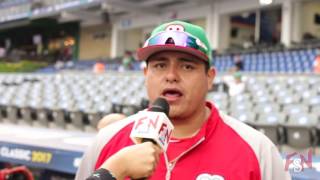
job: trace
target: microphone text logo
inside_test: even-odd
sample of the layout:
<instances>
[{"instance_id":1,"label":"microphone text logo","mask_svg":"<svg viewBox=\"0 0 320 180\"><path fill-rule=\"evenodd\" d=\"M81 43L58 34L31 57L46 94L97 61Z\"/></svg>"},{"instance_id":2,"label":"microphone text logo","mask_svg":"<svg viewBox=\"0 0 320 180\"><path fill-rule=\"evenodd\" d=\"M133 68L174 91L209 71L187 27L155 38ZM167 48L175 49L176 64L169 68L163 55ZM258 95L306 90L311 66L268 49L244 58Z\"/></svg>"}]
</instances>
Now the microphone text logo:
<instances>
[{"instance_id":1,"label":"microphone text logo","mask_svg":"<svg viewBox=\"0 0 320 180\"><path fill-rule=\"evenodd\" d=\"M135 128L136 131L140 133L148 133L153 130L156 129L159 119L159 115L156 115L158 116L154 119L149 118L148 116L142 117L139 119L137 121Z\"/></svg>"},{"instance_id":2,"label":"microphone text logo","mask_svg":"<svg viewBox=\"0 0 320 180\"><path fill-rule=\"evenodd\" d=\"M170 132L168 127L166 123L165 125L164 122L161 126L160 130L159 131L159 139L160 141L163 145L168 144L170 135L171 135L171 132Z\"/></svg>"}]
</instances>

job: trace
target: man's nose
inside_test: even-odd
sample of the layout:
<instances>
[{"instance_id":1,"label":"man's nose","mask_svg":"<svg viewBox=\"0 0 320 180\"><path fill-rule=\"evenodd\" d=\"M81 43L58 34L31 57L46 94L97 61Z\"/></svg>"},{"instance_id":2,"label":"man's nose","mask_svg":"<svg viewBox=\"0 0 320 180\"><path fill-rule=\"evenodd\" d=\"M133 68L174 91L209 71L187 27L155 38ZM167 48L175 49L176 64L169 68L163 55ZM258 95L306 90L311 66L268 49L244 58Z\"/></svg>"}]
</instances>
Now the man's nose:
<instances>
[{"instance_id":1,"label":"man's nose","mask_svg":"<svg viewBox=\"0 0 320 180\"><path fill-rule=\"evenodd\" d=\"M172 65L169 69L168 67L168 71L166 75L166 81L170 83L174 82L178 82L180 80L179 73L176 67L172 67Z\"/></svg>"}]
</instances>

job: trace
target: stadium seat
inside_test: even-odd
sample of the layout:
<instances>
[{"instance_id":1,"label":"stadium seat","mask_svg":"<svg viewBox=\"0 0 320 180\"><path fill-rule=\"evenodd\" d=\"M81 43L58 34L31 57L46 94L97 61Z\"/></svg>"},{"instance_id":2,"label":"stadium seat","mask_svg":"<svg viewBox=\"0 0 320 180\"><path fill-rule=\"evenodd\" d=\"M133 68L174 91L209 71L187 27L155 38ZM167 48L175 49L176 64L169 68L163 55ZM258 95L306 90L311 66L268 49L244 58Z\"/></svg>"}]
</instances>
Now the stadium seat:
<instances>
[{"instance_id":1,"label":"stadium seat","mask_svg":"<svg viewBox=\"0 0 320 180\"><path fill-rule=\"evenodd\" d=\"M237 113L243 111L252 111L253 105L251 101L244 101L242 102L231 102L230 107L231 114L233 114L233 112Z\"/></svg>"},{"instance_id":2,"label":"stadium seat","mask_svg":"<svg viewBox=\"0 0 320 180\"><path fill-rule=\"evenodd\" d=\"M227 112L228 110L228 95L226 93L222 92L209 92L207 96L207 100L211 101L215 104L217 108L223 111Z\"/></svg>"},{"instance_id":3,"label":"stadium seat","mask_svg":"<svg viewBox=\"0 0 320 180\"><path fill-rule=\"evenodd\" d=\"M0 105L0 122L1 122L6 118L6 114L5 107L4 105Z\"/></svg>"},{"instance_id":4,"label":"stadium seat","mask_svg":"<svg viewBox=\"0 0 320 180\"><path fill-rule=\"evenodd\" d=\"M307 89L309 90L305 90L305 91L298 94L300 101L304 104L310 104L309 102L311 98L316 97L314 96L318 96L317 94L317 90L315 89Z\"/></svg>"},{"instance_id":5,"label":"stadium seat","mask_svg":"<svg viewBox=\"0 0 320 180\"><path fill-rule=\"evenodd\" d=\"M299 97L294 95L294 94L289 91L287 91L283 89L284 90L278 90L280 91L275 94L274 94L276 98L277 103L282 104L280 105L284 105L298 103L299 99Z\"/></svg>"},{"instance_id":6,"label":"stadium seat","mask_svg":"<svg viewBox=\"0 0 320 180\"><path fill-rule=\"evenodd\" d=\"M249 92L253 93L254 92L262 91L266 90L266 84L257 82L253 82L252 84L247 84L246 87L247 88Z\"/></svg>"},{"instance_id":7,"label":"stadium seat","mask_svg":"<svg viewBox=\"0 0 320 180\"><path fill-rule=\"evenodd\" d=\"M20 109L21 117L23 118L21 118L23 123L25 123L29 125L32 125L32 123L34 120L32 116L32 112L33 110L29 107L24 107Z\"/></svg>"},{"instance_id":8,"label":"stadium seat","mask_svg":"<svg viewBox=\"0 0 320 180\"><path fill-rule=\"evenodd\" d=\"M135 113L139 111L140 107L137 105L129 104L125 104L127 105L122 105L122 109L121 113L126 115L128 116Z\"/></svg>"},{"instance_id":9,"label":"stadium seat","mask_svg":"<svg viewBox=\"0 0 320 180\"><path fill-rule=\"evenodd\" d=\"M308 78L307 81L311 89L313 89L319 87L318 85L320 84L320 79L315 76L312 76Z\"/></svg>"},{"instance_id":10,"label":"stadium seat","mask_svg":"<svg viewBox=\"0 0 320 180\"><path fill-rule=\"evenodd\" d=\"M52 116L51 118L52 114L51 115L52 111L49 110L44 108L39 108L35 110L36 115L37 119L36 119L39 123L44 125L45 126L50 126L50 122L52 121Z\"/></svg>"},{"instance_id":11,"label":"stadium seat","mask_svg":"<svg viewBox=\"0 0 320 180\"><path fill-rule=\"evenodd\" d=\"M230 99L231 104L244 102L247 101L251 101L251 95L248 93L242 93L244 94L240 94L232 97Z\"/></svg>"},{"instance_id":12,"label":"stadium seat","mask_svg":"<svg viewBox=\"0 0 320 180\"><path fill-rule=\"evenodd\" d=\"M112 104L112 110L110 110L114 113L122 113L123 111L123 104L119 103L114 101Z\"/></svg>"},{"instance_id":13,"label":"stadium seat","mask_svg":"<svg viewBox=\"0 0 320 180\"><path fill-rule=\"evenodd\" d=\"M60 109L56 109L56 108L52 110L53 121L54 123L54 127L60 128L64 129L66 125L67 121L67 116L64 110Z\"/></svg>"},{"instance_id":14,"label":"stadium seat","mask_svg":"<svg viewBox=\"0 0 320 180\"><path fill-rule=\"evenodd\" d=\"M302 104L288 104L290 105L285 105L283 108L283 113L284 113L289 116L299 114L308 114L309 110L309 107Z\"/></svg>"},{"instance_id":15,"label":"stadium seat","mask_svg":"<svg viewBox=\"0 0 320 180\"><path fill-rule=\"evenodd\" d=\"M211 92L207 94L207 99L214 102L222 101L226 101L224 102L228 101L228 94L223 92Z\"/></svg>"},{"instance_id":16,"label":"stadium seat","mask_svg":"<svg viewBox=\"0 0 320 180\"><path fill-rule=\"evenodd\" d=\"M291 89L296 93L302 93L309 90L309 85L306 83L304 82L300 83L302 82L297 82L297 84L290 84L289 88Z\"/></svg>"},{"instance_id":17,"label":"stadium seat","mask_svg":"<svg viewBox=\"0 0 320 180\"><path fill-rule=\"evenodd\" d=\"M315 114L316 115L320 118L320 105L315 105L317 106L312 106L311 109L311 114Z\"/></svg>"},{"instance_id":18,"label":"stadium seat","mask_svg":"<svg viewBox=\"0 0 320 180\"><path fill-rule=\"evenodd\" d=\"M266 102L268 103L259 103L255 106L254 107L254 111L259 114L271 114L275 112L276 113L280 112L280 105L276 103L272 103Z\"/></svg>"},{"instance_id":19,"label":"stadium seat","mask_svg":"<svg viewBox=\"0 0 320 180\"><path fill-rule=\"evenodd\" d=\"M18 119L18 108L14 106L8 106L6 107L7 119L8 121L14 124L17 123Z\"/></svg>"},{"instance_id":20,"label":"stadium seat","mask_svg":"<svg viewBox=\"0 0 320 180\"><path fill-rule=\"evenodd\" d=\"M96 111L93 111L93 110L85 113L87 113L87 116L89 123L92 127L96 128L99 121L100 119L101 121L102 115L100 112Z\"/></svg>"},{"instance_id":21,"label":"stadium seat","mask_svg":"<svg viewBox=\"0 0 320 180\"><path fill-rule=\"evenodd\" d=\"M228 87L226 83L222 82L218 82L216 81L212 86L212 87L211 91L218 92L228 92Z\"/></svg>"},{"instance_id":22,"label":"stadium seat","mask_svg":"<svg viewBox=\"0 0 320 180\"><path fill-rule=\"evenodd\" d=\"M231 111L231 116L245 123L254 127L255 122L256 118L256 114L254 112L246 111Z\"/></svg>"},{"instance_id":23,"label":"stadium seat","mask_svg":"<svg viewBox=\"0 0 320 180\"><path fill-rule=\"evenodd\" d=\"M258 104L263 104L270 103L275 101L275 97L262 90L256 92L252 92L252 99L253 103Z\"/></svg>"},{"instance_id":24,"label":"stadium seat","mask_svg":"<svg viewBox=\"0 0 320 180\"><path fill-rule=\"evenodd\" d=\"M84 128L85 123L84 122L84 113L82 111L78 110L73 110L69 112L70 114L71 125L76 129L83 130Z\"/></svg>"},{"instance_id":25,"label":"stadium seat","mask_svg":"<svg viewBox=\"0 0 320 180\"><path fill-rule=\"evenodd\" d=\"M304 99L303 104L304 104L311 107L314 106L320 106L320 95L315 95L317 96L314 96L307 98Z\"/></svg>"},{"instance_id":26,"label":"stadium seat","mask_svg":"<svg viewBox=\"0 0 320 180\"><path fill-rule=\"evenodd\" d=\"M318 122L317 118L315 115L311 114L297 113L298 114L291 115L289 116L288 121L288 122L284 124L284 125L287 130L287 144L295 148L305 148L316 145L318 141L317 133L316 130L316 126Z\"/></svg>"},{"instance_id":27,"label":"stadium seat","mask_svg":"<svg viewBox=\"0 0 320 180\"><path fill-rule=\"evenodd\" d=\"M285 141L285 135L284 130L282 126L285 122L286 118L285 115L275 111L270 111L268 112L264 111L259 114L258 117L257 121L254 124L255 128L262 132L263 133L268 137L269 137L271 141L273 141L274 144L283 144Z\"/></svg>"}]
</instances>

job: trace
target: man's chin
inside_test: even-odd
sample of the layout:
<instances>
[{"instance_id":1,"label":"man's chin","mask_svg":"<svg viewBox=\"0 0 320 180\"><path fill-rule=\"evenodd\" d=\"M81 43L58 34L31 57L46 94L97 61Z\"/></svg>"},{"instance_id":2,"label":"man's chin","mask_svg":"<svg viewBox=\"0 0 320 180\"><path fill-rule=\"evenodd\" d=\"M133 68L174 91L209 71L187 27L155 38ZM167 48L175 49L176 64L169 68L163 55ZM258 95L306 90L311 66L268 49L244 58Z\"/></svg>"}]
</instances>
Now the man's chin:
<instances>
[{"instance_id":1,"label":"man's chin","mask_svg":"<svg viewBox=\"0 0 320 180\"><path fill-rule=\"evenodd\" d=\"M169 115L169 119L173 121L180 121L184 119L182 115L184 115L182 113L173 111L174 112L170 112Z\"/></svg>"}]
</instances>

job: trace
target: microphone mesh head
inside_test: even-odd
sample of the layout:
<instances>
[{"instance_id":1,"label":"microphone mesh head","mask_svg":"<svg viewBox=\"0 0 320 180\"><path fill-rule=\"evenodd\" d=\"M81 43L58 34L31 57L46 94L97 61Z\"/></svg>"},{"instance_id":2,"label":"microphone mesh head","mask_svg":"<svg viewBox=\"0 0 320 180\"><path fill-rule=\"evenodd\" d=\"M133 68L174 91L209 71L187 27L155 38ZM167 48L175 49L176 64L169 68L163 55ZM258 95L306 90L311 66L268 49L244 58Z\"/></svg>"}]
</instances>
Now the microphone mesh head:
<instances>
[{"instance_id":1,"label":"microphone mesh head","mask_svg":"<svg viewBox=\"0 0 320 180\"><path fill-rule=\"evenodd\" d=\"M169 113L169 105L166 99L162 98L157 98L151 106L150 111L158 112L162 112L166 114L168 117Z\"/></svg>"}]
</instances>

